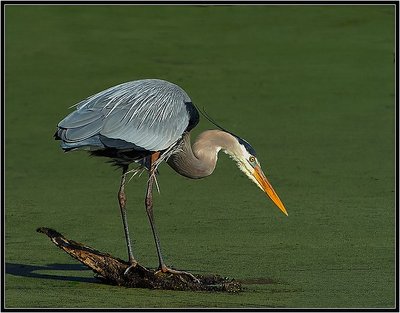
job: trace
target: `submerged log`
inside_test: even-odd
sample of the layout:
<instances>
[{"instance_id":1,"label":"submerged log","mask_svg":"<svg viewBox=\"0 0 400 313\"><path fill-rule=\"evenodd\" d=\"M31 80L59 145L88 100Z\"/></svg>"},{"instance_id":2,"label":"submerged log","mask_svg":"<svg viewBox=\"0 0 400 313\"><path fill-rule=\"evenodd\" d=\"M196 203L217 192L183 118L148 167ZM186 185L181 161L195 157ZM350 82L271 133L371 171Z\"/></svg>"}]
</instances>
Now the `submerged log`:
<instances>
[{"instance_id":1,"label":"submerged log","mask_svg":"<svg viewBox=\"0 0 400 313\"><path fill-rule=\"evenodd\" d=\"M58 232L52 229L44 227L41 227L36 230L48 236L55 245L85 265L93 271L98 279L107 284L137 288L201 291L214 291L237 292L241 290L240 283L232 279L225 278L218 275L194 275L198 280L197 282L191 277L185 274L180 274L164 273L153 269L149 269L139 264L125 272L130 265L130 263L115 257L107 253L102 252L78 242L66 238Z\"/></svg>"}]
</instances>

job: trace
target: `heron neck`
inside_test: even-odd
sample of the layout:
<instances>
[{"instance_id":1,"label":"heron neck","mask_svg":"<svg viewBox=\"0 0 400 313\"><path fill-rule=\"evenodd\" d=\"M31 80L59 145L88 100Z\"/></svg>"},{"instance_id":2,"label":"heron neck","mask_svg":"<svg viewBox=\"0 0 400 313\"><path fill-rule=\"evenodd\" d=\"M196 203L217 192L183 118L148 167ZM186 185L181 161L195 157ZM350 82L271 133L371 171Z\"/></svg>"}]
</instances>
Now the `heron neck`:
<instances>
[{"instance_id":1,"label":"heron neck","mask_svg":"<svg viewBox=\"0 0 400 313\"><path fill-rule=\"evenodd\" d=\"M202 178L210 175L215 170L219 150L232 151L237 143L237 141L231 134L218 130L209 130L200 134L192 146L191 147L190 133L184 133L181 144L181 150L170 157L167 162L176 172L186 177L194 179Z\"/></svg>"}]
</instances>

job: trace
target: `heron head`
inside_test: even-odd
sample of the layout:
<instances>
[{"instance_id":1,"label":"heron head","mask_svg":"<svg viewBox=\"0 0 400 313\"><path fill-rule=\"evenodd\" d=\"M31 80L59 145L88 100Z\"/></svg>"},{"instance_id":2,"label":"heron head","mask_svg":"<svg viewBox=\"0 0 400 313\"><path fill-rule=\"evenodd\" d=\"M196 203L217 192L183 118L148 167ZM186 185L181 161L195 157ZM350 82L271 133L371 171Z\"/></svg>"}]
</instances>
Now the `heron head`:
<instances>
[{"instance_id":1,"label":"heron head","mask_svg":"<svg viewBox=\"0 0 400 313\"><path fill-rule=\"evenodd\" d=\"M226 151L237 163L239 169L245 173L259 188L263 190L278 207L285 215L289 215L288 214L282 202L275 191L263 172L260 164L256 156L256 153L254 149L248 142L241 138L232 134L237 140L237 143L232 151Z\"/></svg>"}]
</instances>

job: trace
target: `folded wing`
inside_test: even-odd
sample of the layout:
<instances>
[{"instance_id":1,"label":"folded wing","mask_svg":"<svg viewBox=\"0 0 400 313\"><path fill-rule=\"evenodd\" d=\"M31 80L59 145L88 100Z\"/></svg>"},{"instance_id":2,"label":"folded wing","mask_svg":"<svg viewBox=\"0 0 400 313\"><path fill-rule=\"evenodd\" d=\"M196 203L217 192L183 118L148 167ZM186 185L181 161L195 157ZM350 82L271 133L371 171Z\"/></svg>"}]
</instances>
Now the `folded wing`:
<instances>
[{"instance_id":1,"label":"folded wing","mask_svg":"<svg viewBox=\"0 0 400 313\"><path fill-rule=\"evenodd\" d=\"M107 148L159 151L166 149L179 140L191 121L190 111L194 110L189 97L183 89L176 85L162 80L149 79L124 83L110 88L94 95L77 104L77 108L59 123L56 137L62 140L62 146L65 150L80 148L92 150ZM187 104L191 105L189 111Z\"/></svg>"}]
</instances>

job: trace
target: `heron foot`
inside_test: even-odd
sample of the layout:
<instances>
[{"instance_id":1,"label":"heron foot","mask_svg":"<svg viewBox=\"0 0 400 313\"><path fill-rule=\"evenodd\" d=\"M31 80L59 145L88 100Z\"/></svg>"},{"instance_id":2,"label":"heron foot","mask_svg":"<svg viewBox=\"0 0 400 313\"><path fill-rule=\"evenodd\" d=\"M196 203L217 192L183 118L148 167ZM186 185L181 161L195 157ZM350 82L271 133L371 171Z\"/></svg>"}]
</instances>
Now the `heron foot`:
<instances>
[{"instance_id":1,"label":"heron foot","mask_svg":"<svg viewBox=\"0 0 400 313\"><path fill-rule=\"evenodd\" d=\"M138 264L138 263L135 259L131 260L133 259L129 260L130 265L128 266L124 272L124 275L128 275L127 274L131 269L135 268Z\"/></svg>"},{"instance_id":2,"label":"heron foot","mask_svg":"<svg viewBox=\"0 0 400 313\"><path fill-rule=\"evenodd\" d=\"M179 275L184 275L188 276L196 283L200 284L200 280L194 276L194 275L189 272L172 269L164 265L155 272L155 276L156 275L159 273L169 273Z\"/></svg>"}]
</instances>

